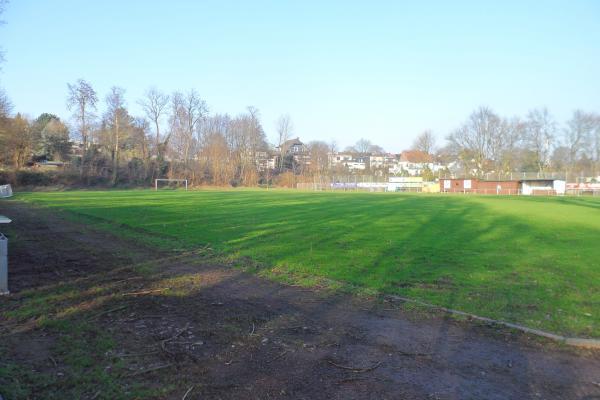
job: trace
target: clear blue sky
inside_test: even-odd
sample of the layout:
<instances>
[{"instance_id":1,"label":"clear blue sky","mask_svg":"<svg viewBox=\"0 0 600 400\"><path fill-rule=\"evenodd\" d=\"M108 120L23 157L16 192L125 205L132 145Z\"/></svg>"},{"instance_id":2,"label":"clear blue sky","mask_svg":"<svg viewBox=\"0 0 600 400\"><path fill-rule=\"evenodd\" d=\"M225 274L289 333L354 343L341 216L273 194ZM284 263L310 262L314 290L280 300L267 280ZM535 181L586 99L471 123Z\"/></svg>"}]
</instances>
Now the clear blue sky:
<instances>
[{"instance_id":1,"label":"clear blue sky","mask_svg":"<svg viewBox=\"0 0 600 400\"><path fill-rule=\"evenodd\" d=\"M305 140L336 140L342 148L363 136L393 152L408 147L420 130L431 129L441 138L461 123L475 107L486 104L502 115L524 114L533 107L547 106L562 123L575 108L600 111L600 1L472 1L468 2L432 1L247 1L121 1L11 0L4 15L7 24L0 28L0 44L7 54L0 81L18 110L33 116L46 111L69 117L65 106L66 84L82 77L92 83L103 99L111 85L124 86L132 113L140 114L136 101L150 84L167 91L196 88L214 112L241 113L248 104L260 108L266 133L274 141L274 124L279 114L290 113L298 136Z\"/></svg>"}]
</instances>

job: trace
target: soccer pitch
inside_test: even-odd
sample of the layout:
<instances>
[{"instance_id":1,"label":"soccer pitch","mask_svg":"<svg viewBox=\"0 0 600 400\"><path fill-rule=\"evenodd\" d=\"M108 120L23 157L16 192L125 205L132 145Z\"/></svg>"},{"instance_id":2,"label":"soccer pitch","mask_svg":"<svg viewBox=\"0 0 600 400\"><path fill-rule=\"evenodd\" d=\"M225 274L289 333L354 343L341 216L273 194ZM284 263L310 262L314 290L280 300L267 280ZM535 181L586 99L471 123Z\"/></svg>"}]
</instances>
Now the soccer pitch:
<instances>
[{"instance_id":1,"label":"soccer pitch","mask_svg":"<svg viewBox=\"0 0 600 400\"><path fill-rule=\"evenodd\" d=\"M600 337L600 199L578 198L512 197L378 193L314 193L290 191L239 190L215 191L111 191L20 193L15 199L47 207L119 235L160 245L188 249L209 246L227 259L259 263L261 273L306 283L323 278L382 293L397 294L464 311L572 336Z\"/></svg>"}]
</instances>

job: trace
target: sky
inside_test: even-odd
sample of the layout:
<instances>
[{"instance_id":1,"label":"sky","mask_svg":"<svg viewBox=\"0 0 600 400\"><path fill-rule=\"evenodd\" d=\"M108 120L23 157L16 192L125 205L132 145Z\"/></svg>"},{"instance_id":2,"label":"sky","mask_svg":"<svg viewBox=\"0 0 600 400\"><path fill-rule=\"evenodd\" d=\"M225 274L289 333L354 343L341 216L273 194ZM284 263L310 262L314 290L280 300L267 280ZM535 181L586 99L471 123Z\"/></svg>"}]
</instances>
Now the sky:
<instances>
[{"instance_id":1,"label":"sky","mask_svg":"<svg viewBox=\"0 0 600 400\"><path fill-rule=\"evenodd\" d=\"M600 112L600 1L352 1L243 1L61 0L11 0L2 16L6 23L0 27L0 45L5 53L0 82L17 110L33 117L45 111L70 119L66 105L67 83L83 78L92 84L102 100L112 85L125 88L129 109L134 116L142 113L137 101L151 85L165 91L197 89L212 113L240 114L250 105L260 109L263 126L271 142L276 142L275 123L280 114L290 114L300 140L335 140L341 149L363 137L393 153L408 148L419 133L429 128L441 140L461 124L476 107L487 106L503 116L525 115L532 108L546 106L560 123L566 121L574 109Z\"/></svg>"}]
</instances>

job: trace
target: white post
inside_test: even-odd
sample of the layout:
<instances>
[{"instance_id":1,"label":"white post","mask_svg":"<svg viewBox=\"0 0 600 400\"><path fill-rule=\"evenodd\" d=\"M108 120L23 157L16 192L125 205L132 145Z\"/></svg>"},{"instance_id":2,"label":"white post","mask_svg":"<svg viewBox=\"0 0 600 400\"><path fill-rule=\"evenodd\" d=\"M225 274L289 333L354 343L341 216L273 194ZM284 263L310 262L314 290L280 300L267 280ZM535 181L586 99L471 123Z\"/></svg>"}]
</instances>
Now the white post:
<instances>
[{"instance_id":1,"label":"white post","mask_svg":"<svg viewBox=\"0 0 600 400\"><path fill-rule=\"evenodd\" d=\"M0 232L0 295L5 295L9 294L8 285L8 239Z\"/></svg>"}]
</instances>

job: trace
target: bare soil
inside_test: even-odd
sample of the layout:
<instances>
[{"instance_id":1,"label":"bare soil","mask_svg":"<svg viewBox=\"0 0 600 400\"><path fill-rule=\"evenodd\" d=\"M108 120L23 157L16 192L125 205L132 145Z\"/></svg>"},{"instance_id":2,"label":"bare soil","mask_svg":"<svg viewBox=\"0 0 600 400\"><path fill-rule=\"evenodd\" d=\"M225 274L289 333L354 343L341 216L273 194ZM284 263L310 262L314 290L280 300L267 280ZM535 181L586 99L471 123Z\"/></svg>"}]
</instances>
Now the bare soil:
<instances>
[{"instance_id":1,"label":"bare soil","mask_svg":"<svg viewBox=\"0 0 600 400\"><path fill-rule=\"evenodd\" d=\"M4 345L0 361L15 363L36 373L68 374L72 361L55 350L61 334L39 324L39 318L9 317L5 312L17 310L36 293L45 294L67 284L81 287L81 296L63 301L77 310L68 317L86 320L113 337L116 344L99 362L111 369L117 361L124 370L116 382L126 395L128 386L135 382L151 390L151 398L185 399L600 399L600 353L577 350L515 332L456 319L446 314L418 309L384 299L339 293L324 289L307 289L273 282L213 260L201 251L177 254L160 251L111 235L14 202L3 202L1 210L15 221L6 231L10 240L10 273L11 295L0 300L0 342ZM47 387L36 386L25 398L47 398L50 390L61 391L60 380ZM82 398L110 398L106 389L100 385L82 394ZM140 273L143 263L151 265L153 273ZM109 301L99 302L96 293L102 293ZM53 310L49 318L66 318Z\"/></svg>"}]
</instances>

